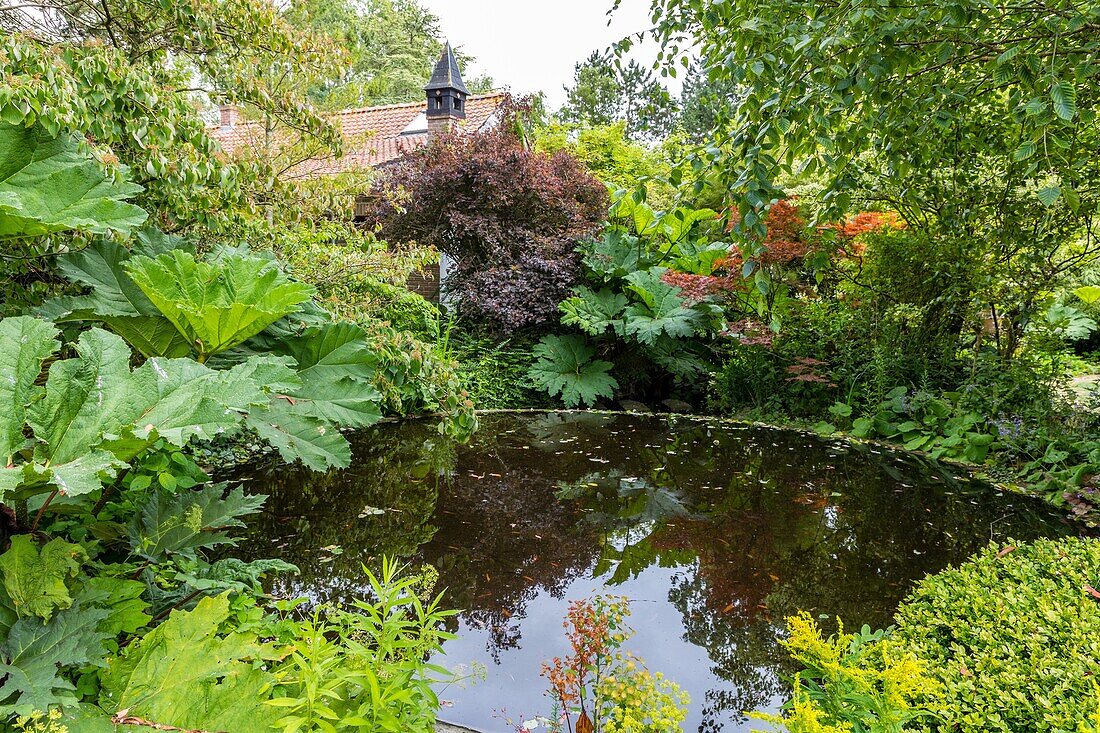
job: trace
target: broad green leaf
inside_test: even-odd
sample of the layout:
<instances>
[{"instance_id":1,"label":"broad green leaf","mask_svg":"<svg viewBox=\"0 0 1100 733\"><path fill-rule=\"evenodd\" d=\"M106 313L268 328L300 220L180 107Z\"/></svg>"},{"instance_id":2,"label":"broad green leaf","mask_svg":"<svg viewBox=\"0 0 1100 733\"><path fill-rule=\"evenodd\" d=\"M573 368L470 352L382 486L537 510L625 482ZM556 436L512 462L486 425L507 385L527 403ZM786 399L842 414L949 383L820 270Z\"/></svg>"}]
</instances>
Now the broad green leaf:
<instances>
[{"instance_id":1,"label":"broad green leaf","mask_svg":"<svg viewBox=\"0 0 1100 733\"><path fill-rule=\"evenodd\" d=\"M351 461L350 446L337 427L326 421L305 415L283 400L275 399L267 408L253 408L246 417L246 425L257 433L260 437L278 450L282 458L288 462L301 461L303 465L315 471L324 471L330 468L347 468Z\"/></svg>"},{"instance_id":2,"label":"broad green leaf","mask_svg":"<svg viewBox=\"0 0 1100 733\"><path fill-rule=\"evenodd\" d=\"M1046 186L1038 191L1037 195L1040 201L1044 206L1049 207L1053 206L1061 197L1061 190L1059 186Z\"/></svg>"},{"instance_id":3,"label":"broad green leaf","mask_svg":"<svg viewBox=\"0 0 1100 733\"><path fill-rule=\"evenodd\" d=\"M125 201L143 190L140 186L108 176L97 161L81 152L75 139L68 136L52 137L40 127L0 123L0 239L37 236L71 230L102 234L111 230L127 232L145 222L146 213L140 208Z\"/></svg>"},{"instance_id":4,"label":"broad green leaf","mask_svg":"<svg viewBox=\"0 0 1100 733\"><path fill-rule=\"evenodd\" d=\"M124 268L132 253L119 243L102 240L88 248L59 258L57 267L66 278L91 290L87 295L55 298L39 309L39 314L56 321L100 321L145 356L183 357L191 353L190 344L168 319L163 316L130 277ZM158 251L165 242L146 233L145 244L139 246L141 251Z\"/></svg>"},{"instance_id":5,"label":"broad green leaf","mask_svg":"<svg viewBox=\"0 0 1100 733\"><path fill-rule=\"evenodd\" d=\"M537 359L528 373L537 387L543 389L553 396L560 395L568 408L582 404L590 407L599 397L612 397L618 384L614 377L609 374L612 364L606 361L594 359L595 351L581 336L545 336L535 347L533 352Z\"/></svg>"},{"instance_id":6,"label":"broad green leaf","mask_svg":"<svg viewBox=\"0 0 1100 733\"><path fill-rule=\"evenodd\" d=\"M60 611L46 623L35 617L22 618L13 625L7 637L0 645L0 674L5 677L0 689L0 715L25 715L36 710L46 710L59 705L70 705L76 702L73 684L61 674L61 669L87 666L101 658L109 634L100 629L100 624L109 615L105 609L86 609L77 604Z\"/></svg>"},{"instance_id":7,"label":"broad green leaf","mask_svg":"<svg viewBox=\"0 0 1100 733\"><path fill-rule=\"evenodd\" d=\"M123 579L105 576L96 576L84 580L83 585L76 594L77 603L85 607L103 608L109 613L100 624L99 628L115 638L122 634L133 634L148 624L152 617L146 612L148 605L143 597L146 590L146 584L140 581Z\"/></svg>"},{"instance_id":8,"label":"broad green leaf","mask_svg":"<svg viewBox=\"0 0 1100 733\"><path fill-rule=\"evenodd\" d=\"M82 334L76 345L78 358L56 361L50 366L44 398L27 409L27 421L40 443L36 448L36 458L54 464L61 464L81 458L102 441L105 434L119 435L127 423L126 416L137 412L142 396L129 389L130 366L130 349L120 337L100 329L93 329Z\"/></svg>"},{"instance_id":9,"label":"broad green leaf","mask_svg":"<svg viewBox=\"0 0 1100 733\"><path fill-rule=\"evenodd\" d=\"M176 574L175 580L184 583L187 587L208 592L246 592L260 587L264 577L272 574L297 573L298 567L277 559L262 559L248 562L235 558L225 558L212 563L197 561L194 567L189 567L177 560L176 566L184 566L182 571Z\"/></svg>"},{"instance_id":10,"label":"broad green leaf","mask_svg":"<svg viewBox=\"0 0 1100 733\"><path fill-rule=\"evenodd\" d=\"M660 222L661 233L672 243L677 243L686 238L698 222L705 221L715 221L718 217L717 213L710 209L682 209L676 209L661 217Z\"/></svg>"},{"instance_id":11,"label":"broad green leaf","mask_svg":"<svg viewBox=\"0 0 1100 733\"><path fill-rule=\"evenodd\" d=\"M1060 81L1053 84L1051 88L1051 98L1053 102L1055 114L1060 118L1067 121L1071 121L1077 115L1077 94L1076 89L1072 82L1066 81Z\"/></svg>"},{"instance_id":12,"label":"broad green leaf","mask_svg":"<svg viewBox=\"0 0 1100 733\"><path fill-rule=\"evenodd\" d=\"M1084 286L1075 290L1074 292L1077 297L1085 303L1090 305L1095 303L1100 302L1100 286Z\"/></svg>"},{"instance_id":13,"label":"broad green leaf","mask_svg":"<svg viewBox=\"0 0 1100 733\"><path fill-rule=\"evenodd\" d=\"M159 311L170 320L193 348L201 361L242 343L290 313L311 296L313 288L290 280L267 260L259 257L235 254L223 257L213 263L197 261L190 253L174 250L154 258L136 256L125 265L128 274Z\"/></svg>"},{"instance_id":14,"label":"broad green leaf","mask_svg":"<svg viewBox=\"0 0 1100 733\"><path fill-rule=\"evenodd\" d=\"M15 317L0 321L0 467L11 465L13 454L21 448L25 441L23 433L27 405L36 400L42 391L34 385L41 372L43 361L61 345L56 339L58 331L49 323L31 317Z\"/></svg>"},{"instance_id":15,"label":"broad green leaf","mask_svg":"<svg viewBox=\"0 0 1100 733\"><path fill-rule=\"evenodd\" d=\"M5 590L19 616L36 616L48 621L54 611L71 607L73 602L67 583L78 574L82 565L88 558L86 551L80 546L68 543L60 538L54 538L40 549L30 535L17 535L11 538L11 546L0 558L0 572Z\"/></svg>"},{"instance_id":16,"label":"broad green leaf","mask_svg":"<svg viewBox=\"0 0 1100 733\"><path fill-rule=\"evenodd\" d=\"M679 294L679 289L662 282L659 275L652 271L637 271L627 278L632 291L639 296L642 302L631 305L625 311L619 330L622 335L632 336L645 345L653 345L662 334L677 338L684 338L692 336L702 321L701 313L687 306Z\"/></svg>"},{"instance_id":17,"label":"broad green leaf","mask_svg":"<svg viewBox=\"0 0 1100 733\"><path fill-rule=\"evenodd\" d=\"M252 664L268 655L268 650L252 636L242 633L219 634L220 627L230 618L229 600L225 595L214 598L203 598L192 611L174 611L165 622L126 649L119 658L112 660L101 678L101 685L113 705L129 714L160 725L180 728L225 731L267 731L276 719L275 709L265 703L269 696L274 677Z\"/></svg>"},{"instance_id":18,"label":"broad green leaf","mask_svg":"<svg viewBox=\"0 0 1100 733\"><path fill-rule=\"evenodd\" d=\"M226 493L224 484L214 484L197 491L188 491L173 495L157 491L132 519L128 533L128 541L134 554L154 562L161 562L176 554L194 558L196 550L223 545L232 545L237 542L227 534L226 530L245 527L241 519L259 512L267 497L245 495L241 487Z\"/></svg>"},{"instance_id":19,"label":"broad green leaf","mask_svg":"<svg viewBox=\"0 0 1100 733\"><path fill-rule=\"evenodd\" d=\"M614 325L618 317L629 302L627 296L604 288L597 292L583 286L575 289L575 295L562 302L559 307L563 315L562 324L575 326L591 336L599 336Z\"/></svg>"},{"instance_id":20,"label":"broad green leaf","mask_svg":"<svg viewBox=\"0 0 1100 733\"><path fill-rule=\"evenodd\" d=\"M81 335L76 345L77 358L54 361L49 370L43 395L25 410L26 424L34 434L34 461L0 468L0 496L7 496L18 489L22 498L53 488L71 497L97 490L104 478L114 476L119 468L153 441L161 438L181 446L194 436L207 437L238 427L249 407L268 402L269 396L255 378L272 370L279 359L258 357L228 371L213 371L190 359L151 359L131 373L129 349L119 336L94 328ZM40 361L41 342L16 338L24 329L0 325L0 351L9 362L32 364L27 373ZM19 419L19 405L12 405L9 414ZM15 384L27 385L29 378L22 373ZM5 391L14 400L15 391Z\"/></svg>"},{"instance_id":21,"label":"broad green leaf","mask_svg":"<svg viewBox=\"0 0 1100 733\"><path fill-rule=\"evenodd\" d=\"M623 277L639 268L644 255L641 240L619 229L610 229L600 239L582 244L581 251L584 264L605 281Z\"/></svg>"},{"instance_id":22,"label":"broad green leaf","mask_svg":"<svg viewBox=\"0 0 1100 733\"><path fill-rule=\"evenodd\" d=\"M1027 141L1020 145L1015 152L1013 156L1014 160L1019 161L1025 160L1034 156L1037 150L1036 142L1032 141Z\"/></svg>"}]
</instances>

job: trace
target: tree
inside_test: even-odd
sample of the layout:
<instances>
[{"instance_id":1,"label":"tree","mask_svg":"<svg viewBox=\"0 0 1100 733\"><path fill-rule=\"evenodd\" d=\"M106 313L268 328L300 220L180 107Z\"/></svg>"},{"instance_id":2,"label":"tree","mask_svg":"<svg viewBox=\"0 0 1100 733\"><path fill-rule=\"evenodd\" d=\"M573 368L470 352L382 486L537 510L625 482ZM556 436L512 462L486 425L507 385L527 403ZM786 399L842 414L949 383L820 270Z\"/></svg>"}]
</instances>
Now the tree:
<instances>
[{"instance_id":1,"label":"tree","mask_svg":"<svg viewBox=\"0 0 1100 733\"><path fill-rule=\"evenodd\" d=\"M528 150L514 134L514 126L507 121L493 131L445 136L405 157L382 182L368 218L380 226L380 236L393 244L412 242L433 246L454 260L456 269L443 282L444 292L452 298L459 314L504 332L545 324L556 317L558 303L567 297L578 276L577 241L597 231L606 211L607 190L566 153L552 156Z\"/></svg>"},{"instance_id":2,"label":"tree","mask_svg":"<svg viewBox=\"0 0 1100 733\"><path fill-rule=\"evenodd\" d=\"M152 212L159 225L172 230L198 226L217 230L243 226L258 219L251 191L265 188L271 167L226 163L199 110L213 99L247 104L321 141L328 148L339 149L340 136L300 94L273 94L259 71L279 67L321 76L340 63L340 52L323 39L290 26L274 5L262 0L155 2L148 0L111 0L78 7L64 0L36 0L0 7L0 27L7 31L0 41L6 84L0 103L0 119L28 126L38 121L53 136L64 130L78 132L87 138L107 164L126 163L145 190L136 202Z\"/></svg>"},{"instance_id":3,"label":"tree","mask_svg":"<svg viewBox=\"0 0 1100 733\"><path fill-rule=\"evenodd\" d=\"M652 71L632 60L625 63L602 52L593 52L585 62L576 64L573 87L565 87L568 94L566 105L558 112L562 120L573 124L592 127L607 126L617 122L625 123L627 135L632 139L651 138L662 138L668 135L675 125L676 103L667 90L653 75Z\"/></svg>"},{"instance_id":4,"label":"tree","mask_svg":"<svg viewBox=\"0 0 1100 733\"><path fill-rule=\"evenodd\" d=\"M709 140L716 130L720 119L724 115L728 116L738 100L735 84L729 81L719 84L711 83L706 70L695 60L690 66L685 77L680 99L680 125L691 141L698 143Z\"/></svg>"},{"instance_id":5,"label":"tree","mask_svg":"<svg viewBox=\"0 0 1100 733\"><path fill-rule=\"evenodd\" d=\"M576 158L596 177L608 185L611 190L633 189L641 180L668 175L670 164L661 153L627 138L625 122L619 121L606 126L588 127L575 132L564 124L552 124L539 129L535 143L536 149L551 154L564 151Z\"/></svg>"},{"instance_id":6,"label":"tree","mask_svg":"<svg viewBox=\"0 0 1100 733\"><path fill-rule=\"evenodd\" d=\"M1100 95L1100 5L1093 1L1075 5L1028 0L1023 3L965 1L950 5L925 0L898 6L824 5L809 2L717 5L699 0L654 0L655 36L663 46L663 58L671 64L689 50L699 53L711 84L737 84L744 98L719 119L713 142L698 160L729 187L741 211L743 228L763 229L763 211L784 193L777 181L796 173L818 176L823 182L819 217L836 221L858 204L897 210L914 230L981 253L975 298L999 323L998 350L1004 360L1012 357L1051 284L1100 255L1092 225L1100 200L1100 169L1093 153L1100 139L1095 111Z\"/></svg>"},{"instance_id":7,"label":"tree","mask_svg":"<svg viewBox=\"0 0 1100 733\"><path fill-rule=\"evenodd\" d=\"M332 110L373 105L418 102L423 99L423 87L443 46L438 17L415 0L298 0L286 12L287 21L312 29L347 51L349 61L339 74L312 88L311 97L323 108ZM491 91L494 82L488 76L467 80L467 87L475 94ZM459 59L463 71L472 58L460 54Z\"/></svg>"}]
</instances>

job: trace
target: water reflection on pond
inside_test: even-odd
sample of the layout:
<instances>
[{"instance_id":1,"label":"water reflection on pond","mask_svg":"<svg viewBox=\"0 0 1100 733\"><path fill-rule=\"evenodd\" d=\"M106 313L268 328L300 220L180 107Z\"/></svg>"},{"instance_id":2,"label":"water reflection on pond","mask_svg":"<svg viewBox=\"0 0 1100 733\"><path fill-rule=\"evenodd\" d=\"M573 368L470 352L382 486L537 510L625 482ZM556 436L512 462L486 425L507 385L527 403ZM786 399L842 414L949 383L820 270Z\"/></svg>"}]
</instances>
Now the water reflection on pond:
<instances>
[{"instance_id":1,"label":"water reflection on pond","mask_svg":"<svg viewBox=\"0 0 1100 733\"><path fill-rule=\"evenodd\" d=\"M470 445L456 445L420 423L382 426L357 437L353 468L324 476L282 467L255 470L249 489L272 496L248 552L270 557L273 546L303 574L280 580L276 592L329 600L352 598L365 586L359 566L387 553L438 568L449 606L465 609L455 624L460 639L447 643L445 665L480 662L488 666L488 679L468 689L448 689L442 695L455 703L444 717L489 731L506 730L494 711L528 717L549 711L539 670L542 660L566 652L561 623L568 601L608 589L634 600L631 623L638 633L628 646L684 687L693 698L687 731L751 731L741 711L779 705L789 664L777 643L785 616L801 609L858 624L887 625L894 608L917 579L960 561L992 539L1049 536L1070 531L1045 505L956 479L950 471L912 457L815 439L796 433L680 418L554 413L488 416Z\"/></svg>"}]
</instances>

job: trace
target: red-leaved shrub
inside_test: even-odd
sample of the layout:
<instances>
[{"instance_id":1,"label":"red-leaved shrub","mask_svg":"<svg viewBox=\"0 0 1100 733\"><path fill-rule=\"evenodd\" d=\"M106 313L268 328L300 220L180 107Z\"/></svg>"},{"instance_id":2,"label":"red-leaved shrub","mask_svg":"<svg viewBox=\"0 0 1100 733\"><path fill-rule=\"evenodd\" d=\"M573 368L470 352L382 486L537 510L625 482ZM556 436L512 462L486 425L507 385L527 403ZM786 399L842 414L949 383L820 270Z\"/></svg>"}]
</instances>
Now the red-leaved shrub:
<instances>
[{"instance_id":1,"label":"red-leaved shrub","mask_svg":"<svg viewBox=\"0 0 1100 733\"><path fill-rule=\"evenodd\" d=\"M551 156L527 149L513 133L514 127L507 119L492 131L443 135L428 146L412 152L386 173L373 199L367 219L380 226L380 236L391 243L415 242L433 246L454 260L455 266L442 285L460 315L505 333L558 320L557 304L568 297L579 276L579 259L574 250L578 241L596 233L605 217L609 199L605 186L588 174L576 160L564 152Z\"/></svg>"}]
</instances>

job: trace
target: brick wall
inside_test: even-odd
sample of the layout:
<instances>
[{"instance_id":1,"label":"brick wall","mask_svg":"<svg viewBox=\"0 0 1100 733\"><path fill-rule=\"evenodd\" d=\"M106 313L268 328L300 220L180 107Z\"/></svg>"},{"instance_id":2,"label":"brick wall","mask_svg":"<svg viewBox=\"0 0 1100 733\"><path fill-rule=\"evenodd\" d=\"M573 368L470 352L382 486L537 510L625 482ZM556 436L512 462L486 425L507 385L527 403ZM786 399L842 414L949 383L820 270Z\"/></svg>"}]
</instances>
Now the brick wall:
<instances>
[{"instance_id":1,"label":"brick wall","mask_svg":"<svg viewBox=\"0 0 1100 733\"><path fill-rule=\"evenodd\" d=\"M407 284L408 289L420 295L431 302L439 302L439 285L440 273L438 264L428 266L424 269L413 273L409 278Z\"/></svg>"}]
</instances>

